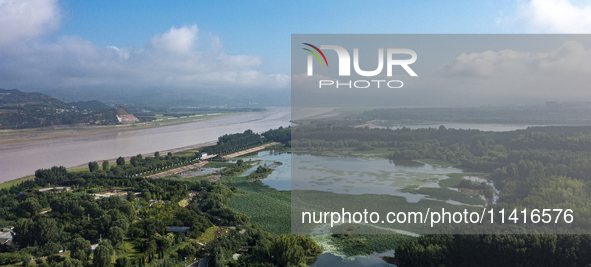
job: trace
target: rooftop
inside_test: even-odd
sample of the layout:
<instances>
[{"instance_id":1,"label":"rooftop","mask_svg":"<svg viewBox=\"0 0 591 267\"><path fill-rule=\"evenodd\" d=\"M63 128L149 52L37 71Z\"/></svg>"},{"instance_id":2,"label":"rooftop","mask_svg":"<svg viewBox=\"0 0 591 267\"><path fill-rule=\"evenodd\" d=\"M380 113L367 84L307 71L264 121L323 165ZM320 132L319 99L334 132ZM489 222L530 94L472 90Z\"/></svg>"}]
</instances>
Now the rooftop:
<instances>
[{"instance_id":1,"label":"rooftop","mask_svg":"<svg viewBox=\"0 0 591 267\"><path fill-rule=\"evenodd\" d=\"M48 187L50 188L45 188L39 189L39 192L54 191L54 190L57 191L70 191L70 187Z\"/></svg>"},{"instance_id":2,"label":"rooftop","mask_svg":"<svg viewBox=\"0 0 591 267\"><path fill-rule=\"evenodd\" d=\"M13 237L11 232L2 232L4 233L0 233L0 239L12 239Z\"/></svg>"}]
</instances>

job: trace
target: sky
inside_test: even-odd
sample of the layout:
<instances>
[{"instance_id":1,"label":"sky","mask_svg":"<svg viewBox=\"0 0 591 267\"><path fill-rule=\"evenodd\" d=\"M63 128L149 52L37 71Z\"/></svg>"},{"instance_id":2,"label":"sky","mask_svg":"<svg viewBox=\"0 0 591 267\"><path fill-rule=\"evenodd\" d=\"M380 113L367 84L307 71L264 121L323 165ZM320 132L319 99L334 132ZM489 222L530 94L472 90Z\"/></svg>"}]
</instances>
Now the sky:
<instances>
[{"instance_id":1,"label":"sky","mask_svg":"<svg viewBox=\"0 0 591 267\"><path fill-rule=\"evenodd\" d=\"M290 68L291 34L404 33L459 33L463 34L500 33L591 33L591 1L559 0L439 1L195 1L180 0L172 2L145 0L141 1L19 0L0 0L0 88L42 91L62 88L121 88L154 86L164 88L264 88L280 90L290 88Z\"/></svg>"}]
</instances>

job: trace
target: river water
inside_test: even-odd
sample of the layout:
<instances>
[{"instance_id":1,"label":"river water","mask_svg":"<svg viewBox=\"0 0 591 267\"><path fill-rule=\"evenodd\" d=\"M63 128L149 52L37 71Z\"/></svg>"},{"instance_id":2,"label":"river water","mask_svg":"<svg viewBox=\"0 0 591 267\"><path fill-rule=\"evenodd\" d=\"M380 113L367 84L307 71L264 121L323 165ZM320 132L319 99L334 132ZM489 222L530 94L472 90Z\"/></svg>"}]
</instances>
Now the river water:
<instances>
[{"instance_id":1,"label":"river water","mask_svg":"<svg viewBox=\"0 0 591 267\"><path fill-rule=\"evenodd\" d=\"M285 127L290 124L291 116L291 108L276 108L263 112L225 116L213 119L196 121L178 125L164 126L146 129L122 131L110 134L32 142L21 145L13 146L8 145L0 146L0 183L33 174L35 170L55 166L73 167L93 161L154 152L159 151L163 152L173 149L217 140L218 137L226 134L242 132L249 129L259 133L281 126Z\"/></svg>"}]
</instances>

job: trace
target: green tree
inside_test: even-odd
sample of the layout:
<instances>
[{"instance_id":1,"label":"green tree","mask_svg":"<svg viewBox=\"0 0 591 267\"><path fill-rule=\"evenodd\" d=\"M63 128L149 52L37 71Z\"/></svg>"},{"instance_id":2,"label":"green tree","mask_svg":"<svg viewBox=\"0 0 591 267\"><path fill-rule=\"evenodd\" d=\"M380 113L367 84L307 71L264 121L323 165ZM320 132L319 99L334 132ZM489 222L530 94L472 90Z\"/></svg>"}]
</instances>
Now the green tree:
<instances>
[{"instance_id":1,"label":"green tree","mask_svg":"<svg viewBox=\"0 0 591 267\"><path fill-rule=\"evenodd\" d=\"M133 191L128 191L127 194L127 201L131 202L135 201L135 196Z\"/></svg>"},{"instance_id":2,"label":"green tree","mask_svg":"<svg viewBox=\"0 0 591 267\"><path fill-rule=\"evenodd\" d=\"M121 166L125 165L125 160L124 158L120 156L119 159L118 157L116 161L117 165L117 166Z\"/></svg>"},{"instance_id":3,"label":"green tree","mask_svg":"<svg viewBox=\"0 0 591 267\"><path fill-rule=\"evenodd\" d=\"M243 166L241 165L245 162L241 159L239 159L240 160L237 160L236 164L238 165L236 166L240 166L238 167Z\"/></svg>"},{"instance_id":4,"label":"green tree","mask_svg":"<svg viewBox=\"0 0 591 267\"><path fill-rule=\"evenodd\" d=\"M76 259L82 262L87 262L89 258L89 256L91 252L91 243L83 238L80 237L73 240L70 244L70 252L71 250L70 256L71 258Z\"/></svg>"},{"instance_id":5,"label":"green tree","mask_svg":"<svg viewBox=\"0 0 591 267\"><path fill-rule=\"evenodd\" d=\"M130 162L131 165L135 167L137 167L140 163L141 160L136 157L131 157Z\"/></svg>"},{"instance_id":6,"label":"green tree","mask_svg":"<svg viewBox=\"0 0 591 267\"><path fill-rule=\"evenodd\" d=\"M23 248L28 246L33 245L35 236L34 231L34 224L33 220L26 218L22 218L17 221L13 230L13 242L19 247Z\"/></svg>"},{"instance_id":7,"label":"green tree","mask_svg":"<svg viewBox=\"0 0 591 267\"><path fill-rule=\"evenodd\" d=\"M82 261L75 259L69 258L67 258L54 266L59 267L83 267L84 265Z\"/></svg>"},{"instance_id":8,"label":"green tree","mask_svg":"<svg viewBox=\"0 0 591 267\"><path fill-rule=\"evenodd\" d=\"M35 222L33 234L34 234L34 239L38 244L42 246L48 243L53 242L58 242L60 236L62 231L55 219L51 218L42 217L36 222Z\"/></svg>"},{"instance_id":9,"label":"green tree","mask_svg":"<svg viewBox=\"0 0 591 267\"><path fill-rule=\"evenodd\" d=\"M58 255L51 255L47 257L46 261L49 266L55 266L60 263L65 259Z\"/></svg>"},{"instance_id":10,"label":"green tree","mask_svg":"<svg viewBox=\"0 0 591 267\"><path fill-rule=\"evenodd\" d=\"M96 161L94 162L90 162L88 163L88 167L90 172L94 172L98 170L99 168L99 166L97 162Z\"/></svg>"},{"instance_id":11,"label":"green tree","mask_svg":"<svg viewBox=\"0 0 591 267\"><path fill-rule=\"evenodd\" d=\"M114 248L118 248L123 242L124 235L124 231L120 227L114 226L109 229L107 236L111 241L112 245Z\"/></svg>"},{"instance_id":12,"label":"green tree","mask_svg":"<svg viewBox=\"0 0 591 267\"><path fill-rule=\"evenodd\" d=\"M165 250L169 248L172 245L174 241L174 236L172 233L168 233L167 235L162 236L158 233L155 233L153 236L153 241L156 242L158 248L162 249L160 250Z\"/></svg>"},{"instance_id":13,"label":"green tree","mask_svg":"<svg viewBox=\"0 0 591 267\"><path fill-rule=\"evenodd\" d=\"M102 163L102 167L104 171L108 171L109 169L109 162L106 160L105 159Z\"/></svg>"},{"instance_id":14,"label":"green tree","mask_svg":"<svg viewBox=\"0 0 591 267\"><path fill-rule=\"evenodd\" d=\"M34 215L40 211L42 207L41 206L36 198L30 197L29 197L20 205L19 206L19 213L23 214L24 213L29 213L30 216L23 216L25 217L29 217Z\"/></svg>"},{"instance_id":15,"label":"green tree","mask_svg":"<svg viewBox=\"0 0 591 267\"><path fill-rule=\"evenodd\" d=\"M305 259L305 254L304 250L300 245L295 235L279 235L275 240L271 249L271 252L278 266L306 266Z\"/></svg>"},{"instance_id":16,"label":"green tree","mask_svg":"<svg viewBox=\"0 0 591 267\"><path fill-rule=\"evenodd\" d=\"M158 151L157 150L154 154L154 158L157 159L161 158L160 157L160 155Z\"/></svg>"},{"instance_id":17,"label":"green tree","mask_svg":"<svg viewBox=\"0 0 591 267\"><path fill-rule=\"evenodd\" d=\"M182 257L191 257L195 255L197 251L197 249L191 244L187 244L187 245L183 247L178 250L178 255Z\"/></svg>"},{"instance_id":18,"label":"green tree","mask_svg":"<svg viewBox=\"0 0 591 267\"><path fill-rule=\"evenodd\" d=\"M111 265L111 258L113 254L113 248L110 241L106 239L100 242L98 247L95 249L94 254L93 262L95 267L106 267Z\"/></svg>"},{"instance_id":19,"label":"green tree","mask_svg":"<svg viewBox=\"0 0 591 267\"><path fill-rule=\"evenodd\" d=\"M131 265L131 263L129 259L125 257L120 257L122 258L118 258L116 261L115 267L130 267Z\"/></svg>"},{"instance_id":20,"label":"green tree","mask_svg":"<svg viewBox=\"0 0 591 267\"><path fill-rule=\"evenodd\" d=\"M111 222L110 226L116 226L122 229L124 233L125 234L129 228L129 223L127 218L125 214L115 209L111 209L108 213L111 217ZM122 207L128 206L124 204L123 203Z\"/></svg>"},{"instance_id":21,"label":"green tree","mask_svg":"<svg viewBox=\"0 0 591 267\"><path fill-rule=\"evenodd\" d=\"M225 251L223 247L222 248L219 244L214 247L213 252L214 258L213 256L214 266L217 267L224 267L226 259L225 258Z\"/></svg>"},{"instance_id":22,"label":"green tree","mask_svg":"<svg viewBox=\"0 0 591 267\"><path fill-rule=\"evenodd\" d=\"M54 254L60 253L58 252L64 248L61 245L61 244L54 242L47 242L42 248L43 251L45 255Z\"/></svg>"},{"instance_id":23,"label":"green tree","mask_svg":"<svg viewBox=\"0 0 591 267\"><path fill-rule=\"evenodd\" d=\"M307 237L304 235L298 235L297 234L296 239L304 251L306 256L311 257L316 256L322 253L323 251L321 247L316 243L314 239Z\"/></svg>"}]
</instances>

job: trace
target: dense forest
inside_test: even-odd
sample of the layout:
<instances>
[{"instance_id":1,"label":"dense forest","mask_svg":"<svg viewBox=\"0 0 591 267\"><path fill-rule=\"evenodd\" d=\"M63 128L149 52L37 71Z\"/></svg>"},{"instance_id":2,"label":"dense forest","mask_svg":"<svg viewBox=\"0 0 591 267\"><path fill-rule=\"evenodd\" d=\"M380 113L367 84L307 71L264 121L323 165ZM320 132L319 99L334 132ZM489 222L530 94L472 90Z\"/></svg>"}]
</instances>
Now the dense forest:
<instances>
[{"instance_id":1,"label":"dense forest","mask_svg":"<svg viewBox=\"0 0 591 267\"><path fill-rule=\"evenodd\" d=\"M362 121L383 120L393 124L454 122L465 123L531 124L540 125L550 124L569 125L589 125L591 122L591 103L562 103L550 102L545 105L531 106L516 106L512 105L504 106L490 106L463 108L459 107L451 108L402 108L380 109L365 111L360 114L346 116L348 120L358 120Z\"/></svg>"},{"instance_id":2,"label":"dense forest","mask_svg":"<svg viewBox=\"0 0 591 267\"><path fill-rule=\"evenodd\" d=\"M396 254L392 262L401 267L445 266L464 267L479 266L483 267L514 266L591 266L591 237L587 235L505 235L428 235L420 237L412 241L405 242L396 248Z\"/></svg>"},{"instance_id":3,"label":"dense forest","mask_svg":"<svg viewBox=\"0 0 591 267\"><path fill-rule=\"evenodd\" d=\"M239 150L243 150L250 147L262 144L266 141L260 134L255 133L251 130L247 130L242 133L231 134L227 134L218 138L218 141L216 145L204 148L201 152L205 152L209 154L225 154L235 152Z\"/></svg>"},{"instance_id":4,"label":"dense forest","mask_svg":"<svg viewBox=\"0 0 591 267\"><path fill-rule=\"evenodd\" d=\"M186 182L163 179L121 178L108 171L99 177L96 173L84 172L74 173L65 171L64 167L55 167L51 169L36 171L36 179L21 183L8 189L1 190L0 205L0 216L3 226L13 225L13 246L1 246L0 265L21 263L25 265L72 266L86 266L91 254L90 244L99 244L93 254L93 266L110 266L114 251L124 251L124 246L131 245L139 249L134 257L118 260L116 266L144 265L155 266L175 266L181 264L184 257L203 256L211 253L214 266L288 266L304 266L307 258L319 254L321 250L312 239L302 236L283 235L275 236L258 229L251 224L248 217L229 208L227 203L237 193L235 188L230 188L221 183L214 183L206 181ZM236 229L226 228L224 236L204 245L194 240L215 226L236 226ZM122 196L114 196L95 199L91 194L105 189L115 188L128 192ZM52 186L71 185L71 192L40 192L37 188L47 185L51 180ZM165 232L168 226L189 226L191 239L186 239L183 233L174 234ZM31 257L54 256L64 249L70 251L70 258L56 256L37 263L29 263ZM176 204L193 192L199 198L184 209ZM231 256L244 246L251 247L250 252L236 262Z\"/></svg>"},{"instance_id":5,"label":"dense forest","mask_svg":"<svg viewBox=\"0 0 591 267\"><path fill-rule=\"evenodd\" d=\"M267 140L271 141L280 142L289 145L291 141L291 132L292 130L290 126L289 127L283 128L284 127L280 127L277 129L272 129L268 131L263 133L262 136L266 138Z\"/></svg>"}]
</instances>

